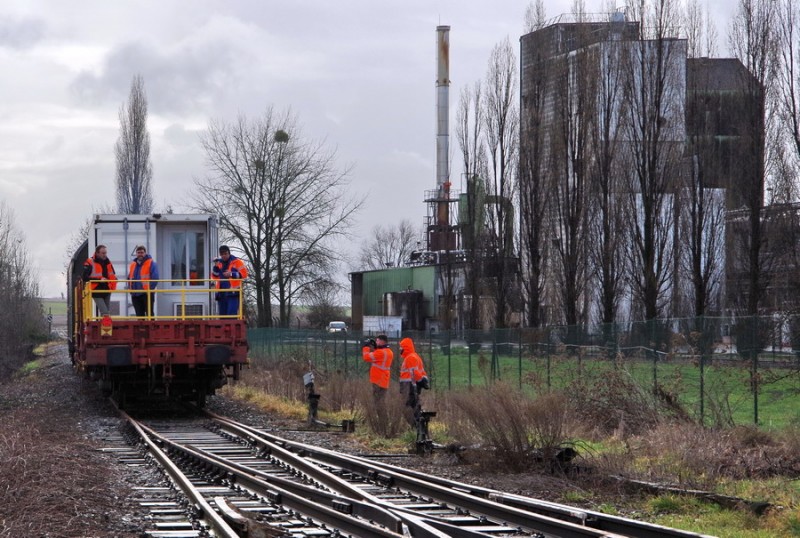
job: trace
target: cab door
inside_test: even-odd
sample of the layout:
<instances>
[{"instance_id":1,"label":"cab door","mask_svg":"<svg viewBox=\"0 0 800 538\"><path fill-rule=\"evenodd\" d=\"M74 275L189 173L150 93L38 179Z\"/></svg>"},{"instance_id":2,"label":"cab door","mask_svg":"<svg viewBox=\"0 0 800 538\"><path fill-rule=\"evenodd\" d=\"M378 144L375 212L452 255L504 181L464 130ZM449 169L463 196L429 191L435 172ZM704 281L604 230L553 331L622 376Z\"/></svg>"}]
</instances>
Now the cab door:
<instances>
[{"instance_id":1,"label":"cab door","mask_svg":"<svg viewBox=\"0 0 800 538\"><path fill-rule=\"evenodd\" d=\"M207 230L205 224L194 226L190 225L178 226L164 226L160 245L164 251L160 258L167 261L161 268L161 276L163 289L173 291L159 294L157 307L159 315L199 315L209 315L211 294L207 293L210 261L208 246Z\"/></svg>"}]
</instances>

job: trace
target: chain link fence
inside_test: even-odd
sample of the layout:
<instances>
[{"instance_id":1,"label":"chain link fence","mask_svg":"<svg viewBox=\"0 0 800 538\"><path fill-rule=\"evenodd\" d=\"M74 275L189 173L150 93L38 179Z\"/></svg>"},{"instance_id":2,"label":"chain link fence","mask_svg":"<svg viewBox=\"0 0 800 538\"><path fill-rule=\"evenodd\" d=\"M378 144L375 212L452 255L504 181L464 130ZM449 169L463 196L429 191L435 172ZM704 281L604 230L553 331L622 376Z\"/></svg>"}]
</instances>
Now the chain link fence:
<instances>
[{"instance_id":1,"label":"chain link fence","mask_svg":"<svg viewBox=\"0 0 800 538\"><path fill-rule=\"evenodd\" d=\"M800 422L800 316L771 316L754 318L691 318L596 326L561 326L483 331L404 332L401 337L412 337L436 390L449 390L486 385L500 381L516 385L533 395L557 390L576 390L587 383L606 383L614 376L623 376L652 397L670 405L694 420L710 425L759 424L774 427ZM258 328L249 330L250 355L254 362L277 363L289 359L307 361L316 370L347 376L367 376L368 364L361 359L361 340L368 336L358 332L332 333L316 330ZM397 344L400 338L392 338L390 344L395 353L392 378L397 379L401 361Z\"/></svg>"}]
</instances>

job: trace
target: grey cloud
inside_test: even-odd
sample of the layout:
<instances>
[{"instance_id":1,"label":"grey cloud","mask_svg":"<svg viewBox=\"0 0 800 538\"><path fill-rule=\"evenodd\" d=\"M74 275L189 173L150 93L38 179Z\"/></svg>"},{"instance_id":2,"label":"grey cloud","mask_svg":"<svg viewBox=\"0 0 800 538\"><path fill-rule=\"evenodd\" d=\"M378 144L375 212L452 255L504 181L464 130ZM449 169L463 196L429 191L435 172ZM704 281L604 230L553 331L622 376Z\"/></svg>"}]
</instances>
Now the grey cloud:
<instances>
[{"instance_id":1,"label":"grey cloud","mask_svg":"<svg viewBox=\"0 0 800 538\"><path fill-rule=\"evenodd\" d=\"M198 143L199 139L199 132L194 130L187 130L182 124L173 124L164 129L164 138L172 144L176 146L192 146Z\"/></svg>"},{"instance_id":2,"label":"grey cloud","mask_svg":"<svg viewBox=\"0 0 800 538\"><path fill-rule=\"evenodd\" d=\"M20 19L13 19L6 17L0 17L0 47L10 48L20 50L27 49L31 47L41 40L44 36L45 25L41 19L28 18Z\"/></svg>"},{"instance_id":3,"label":"grey cloud","mask_svg":"<svg viewBox=\"0 0 800 538\"><path fill-rule=\"evenodd\" d=\"M167 50L161 50L139 42L121 45L108 55L99 74L84 72L78 75L70 87L74 96L83 106L100 106L108 104L122 104L128 96L132 79L135 74L142 74L150 108L154 112L180 112L203 109L211 104L227 85L235 84L237 65L247 60L241 50L237 50L233 43L219 42L210 42Z\"/></svg>"}]
</instances>

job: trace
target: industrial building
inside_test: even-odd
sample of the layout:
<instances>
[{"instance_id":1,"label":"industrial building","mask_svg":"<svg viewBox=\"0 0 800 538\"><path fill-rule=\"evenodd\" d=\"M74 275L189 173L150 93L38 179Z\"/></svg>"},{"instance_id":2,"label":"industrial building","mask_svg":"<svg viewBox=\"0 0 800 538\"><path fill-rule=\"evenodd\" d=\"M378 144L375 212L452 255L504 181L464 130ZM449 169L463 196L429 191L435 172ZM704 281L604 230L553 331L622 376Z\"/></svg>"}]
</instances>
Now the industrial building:
<instances>
[{"instance_id":1,"label":"industrial building","mask_svg":"<svg viewBox=\"0 0 800 538\"><path fill-rule=\"evenodd\" d=\"M463 239L475 237L470 227L480 226L481 218L470 216L480 214L488 203L506 203L513 219L513 202L509 200L499 202L486 195L471 181L467 182L467 192L461 193L452 188L449 165L449 26L438 26L437 32L436 129L436 177L435 188L425 192L423 200L427 207L421 248L413 252L405 267L401 267L351 273L352 325L355 330L363 330L365 317L385 316L402 318L402 330L458 330L477 325L489 327L492 317L492 303L484 292L487 281L492 280L492 267L482 259L480 284L470 284L469 277L474 274L475 263L468 262L480 250L479 256L485 256L482 246L475 241L465 245ZM503 262L518 269L518 263L512 253L501 258Z\"/></svg>"},{"instance_id":2,"label":"industrial building","mask_svg":"<svg viewBox=\"0 0 800 538\"><path fill-rule=\"evenodd\" d=\"M691 185L699 186L709 211L723 214L742 208L743 198L763 170L763 151L748 145L763 139L763 124L747 120L763 111L763 96L754 89L752 77L738 59L688 58L686 39L666 36L647 39L638 21L628 20L622 9L608 14L563 16L544 27L521 37L521 155L535 150L538 168L521 175L520 193L525 197L536 190L550 190L542 222L532 222L528 213L522 213L521 230L537 226L545 232L534 254L543 258L539 317L544 324L594 323L649 318L637 307L636 290L630 285L632 234L639 233L633 223L643 218L644 206L654 200L633 172L649 151L662 180L653 222L639 225L644 228L658 221L666 231L658 238L662 263L656 292L663 312L674 317L692 315L691 276L685 272L686 224ZM712 246L719 249L711 254L721 260L711 277L719 281L711 308L719 315L725 310L726 289L740 291L741 268L733 264L731 229L721 217L712 228L703 229L704 237L726 237ZM613 248L614 270L629 277L598 281L598 238L608 239L609 234L618 234L602 248ZM614 320L607 319L610 310L601 300L604 285L615 286ZM596 208L599 195L605 196L611 210L603 216ZM584 207L559 199L585 195ZM642 127L648 114L657 114L659 124ZM523 264L533 256L529 245L523 244ZM572 279L564 277L565 263L572 263ZM638 124L630 118L645 110ZM565 214L577 206L581 212Z\"/></svg>"},{"instance_id":3,"label":"industrial building","mask_svg":"<svg viewBox=\"0 0 800 538\"><path fill-rule=\"evenodd\" d=\"M684 216L687 184L697 180L712 206L726 215L716 228L702 233L726 238L716 255L722 260L713 277L719 281L708 315L723 314L741 289L745 268L733 257L734 237L747 195L763 166L763 124L751 120L763 112L763 96L739 59L689 58L685 38L643 39L640 22L628 20L623 10L608 14L559 17L549 24L520 38L520 171L518 200L498 199L483 192L480 181L465 177L466 193L452 190L449 166L449 26L437 26L436 135L436 186L422 196L427 208L424 238L406 266L351 273L352 326L361 330L365 316L395 316L403 319L403 330L447 330L480 329L494 327L493 281L510 275L506 326L598 323L608 317L600 303L595 254L596 240L587 235L582 245L572 245L566 217L555 202L558 195L550 187L558 181L566 196L577 181L585 181L586 207L573 219L580 234L601 225L592 196L597 192L598 149L615 143L616 159L605 172L612 183L608 195L629 205L619 206L612 232L624 235L645 202L629 178L640 140L620 127L627 113L635 107L636 77L644 77L645 69L624 71L642 58L664 54L666 81L660 119L659 151L666 157L658 164L667 168L661 219L673 223L662 243L672 266L658 292L663 297L664 311L674 316L692 315L690 279L681 263L685 243ZM482 216L490 204L503 204L514 251L490 252L481 244ZM643 319L632 290L621 277L614 321ZM526 197L537 188L544 197L541 221L535 221ZM574 273L565 278L563 263L566 247L573 248ZM540 251L532 252L524 234L537 227ZM627 252L615 252L619 272L629 271ZM525 170L534 151L540 168ZM598 128L604 122L617 132L612 136ZM532 272L534 258L541 259L541 273Z\"/></svg>"}]
</instances>

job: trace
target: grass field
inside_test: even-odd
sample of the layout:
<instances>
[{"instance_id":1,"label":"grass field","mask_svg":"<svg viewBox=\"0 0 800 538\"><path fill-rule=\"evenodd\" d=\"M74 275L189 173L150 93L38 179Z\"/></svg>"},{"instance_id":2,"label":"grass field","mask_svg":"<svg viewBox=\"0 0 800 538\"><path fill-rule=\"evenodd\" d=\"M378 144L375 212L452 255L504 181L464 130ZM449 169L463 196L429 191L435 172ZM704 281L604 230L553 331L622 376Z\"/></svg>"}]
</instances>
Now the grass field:
<instances>
[{"instance_id":1,"label":"grass field","mask_svg":"<svg viewBox=\"0 0 800 538\"><path fill-rule=\"evenodd\" d=\"M570 439L592 469L614 476L630 476L652 482L677 485L772 505L760 516L742 506L726 508L714 502L670 493L651 495L603 489L601 481L592 482L592 472L575 478L575 488L561 488L559 502L592 506L606 513L630 516L723 538L800 537L800 494L796 474L800 440L799 413L800 374L787 355L782 362L760 368L759 419L764 428L700 428L686 420L649 424L637 433L629 426L598 435L597 416L624 410L631 425L637 418L638 405L653 397L651 389L654 382L661 388L659 400L675 399L693 419L699 417L700 364L688 358L660 355L655 362L641 357L617 357L612 361L600 356L588 357L566 353L538 356L522 353L498 354L488 347L475 352L453 346L448 353L435 345L421 345L417 348L435 385L429 400L438 411L436 440L447 443L459 435L459 409L478 414L480 424L487 424L482 442L504 441L524 432L534 438L540 430L535 425L559 426L558 399L540 398L555 407L511 406L507 404L526 400L515 391L519 382L523 393L538 396L549 390L586 390L575 393L583 429L574 430L579 435L592 430L592 437ZM286 391L286 387L297 387L310 362L316 372L337 373L366 380L368 364L362 360L357 339L344 340L295 331L279 340L251 338L253 366L241 383L257 390ZM706 423L716 414L743 425L754 423L749 363L730 355L702 368ZM324 395L325 405L358 416L365 412L336 404L359 402L357 397L343 393L360 385L344 383L335 376L319 376L317 389ZM498 380L506 383L491 397L501 401L504 394L512 395L500 404L480 399L487 391L475 390L456 394L456 389L493 384ZM396 440L400 450L409 440L382 438L376 434L364 434L364 442L375 442L375 451ZM466 405L471 397L478 400L478 407ZM400 361L396 354L392 370L398 369ZM600 409L593 417L591 405ZM527 421L538 414L539 421Z\"/></svg>"},{"instance_id":2,"label":"grass field","mask_svg":"<svg viewBox=\"0 0 800 538\"><path fill-rule=\"evenodd\" d=\"M698 357L659 355L654 360L642 352L628 357L618 356L610 361L604 354L558 353L535 355L515 346L508 348L509 353L497 353L487 345L472 353L466 346L442 347L422 340L417 347L435 387L441 390L485 385L501 380L517 386L534 395L553 390L568 389L578 383L603 383L605 374L613 371L631 377L644 392L651 394L655 385L662 397L673 398L696 421L702 416L706 425L753 424L757 413L759 424L770 429L800 423L800 362L794 356L763 354L759 360L757 401L751 389L752 363L734 354L716 355L711 363L700 365ZM325 337L312 331L296 331L280 339L258 340L263 334L256 332L251 339L251 356L268 360L290 356L306 356L321 371L339 371L348 376L367 376L368 365L361 360L358 342ZM399 369L400 358L396 355L394 368Z\"/></svg>"},{"instance_id":3,"label":"grass field","mask_svg":"<svg viewBox=\"0 0 800 538\"><path fill-rule=\"evenodd\" d=\"M66 300L62 299L55 299L47 298L45 299L41 299L41 303L45 314L60 315L66 315L67 311L67 305Z\"/></svg>"},{"instance_id":4,"label":"grass field","mask_svg":"<svg viewBox=\"0 0 800 538\"><path fill-rule=\"evenodd\" d=\"M751 363L732 356L716 359L712 365L703 364L702 371L698 360L684 357L668 359L661 357L656 361L639 358L618 358L613 361L598 357L585 358L565 355L538 356L522 355L495 355L454 350L448 356L432 347L428 369L439 388L456 388L462 386L480 386L499 379L515 384L535 394L554 389L567 389L578 381L602 383L606 374L613 370L629 376L644 390L651 392L656 384L663 393L673 396L697 420L702 414L707 424L729 420L736 424L753 424L756 414L756 406L751 383ZM800 422L800 366L793 360L778 365L760 366L757 377L759 385L757 402L758 422L765 427L779 428Z\"/></svg>"}]
</instances>

